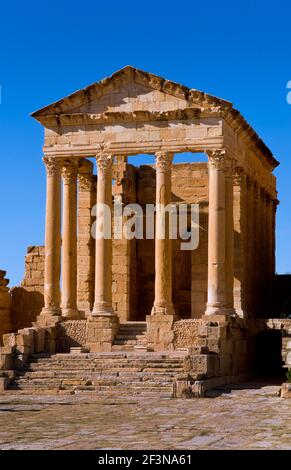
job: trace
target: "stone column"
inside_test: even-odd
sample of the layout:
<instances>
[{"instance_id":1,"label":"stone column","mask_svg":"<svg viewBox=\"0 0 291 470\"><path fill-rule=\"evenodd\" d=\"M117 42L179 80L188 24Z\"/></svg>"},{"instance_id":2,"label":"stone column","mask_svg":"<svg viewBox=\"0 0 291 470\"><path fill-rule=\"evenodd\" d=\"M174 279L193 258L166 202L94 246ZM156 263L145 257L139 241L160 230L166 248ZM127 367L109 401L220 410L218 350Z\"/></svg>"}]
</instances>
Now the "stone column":
<instances>
[{"instance_id":1,"label":"stone column","mask_svg":"<svg viewBox=\"0 0 291 470\"><path fill-rule=\"evenodd\" d=\"M60 297L60 275L61 253L61 166L62 164L60 158L44 158L47 174L46 214L45 243L45 263L44 286L44 307L41 314L40 323L47 324L52 320L57 321L61 318Z\"/></svg>"},{"instance_id":2,"label":"stone column","mask_svg":"<svg viewBox=\"0 0 291 470\"><path fill-rule=\"evenodd\" d=\"M272 201L271 197L269 193L267 193L267 208L266 206L267 214L267 291L268 289L267 302L268 302L266 312L269 318L272 314L273 296L273 283L272 260L272 252L273 248L272 247L273 243L272 224Z\"/></svg>"},{"instance_id":3,"label":"stone column","mask_svg":"<svg viewBox=\"0 0 291 470\"><path fill-rule=\"evenodd\" d=\"M152 315L174 315L174 310L172 300L172 250L170 236L170 220L169 213L165 212L165 208L171 203L171 167L173 158L173 154L168 152L158 152L156 155L156 219L155 242L155 296L154 305L152 311Z\"/></svg>"},{"instance_id":4,"label":"stone column","mask_svg":"<svg viewBox=\"0 0 291 470\"><path fill-rule=\"evenodd\" d=\"M234 254L234 305L236 313L239 317L244 318L246 317L246 286L247 270L246 266L247 240L246 234L247 234L246 226L247 216L246 212L247 204L246 176L242 167L236 166L233 173L234 195L234 229L235 233Z\"/></svg>"},{"instance_id":5,"label":"stone column","mask_svg":"<svg viewBox=\"0 0 291 470\"><path fill-rule=\"evenodd\" d=\"M93 310L87 320L86 345L91 352L110 351L118 328L118 317L114 312L112 306L112 230L111 226L112 220L112 155L100 154L97 158L98 171L97 180L97 211L96 230L95 253L95 300Z\"/></svg>"},{"instance_id":6,"label":"stone column","mask_svg":"<svg viewBox=\"0 0 291 470\"><path fill-rule=\"evenodd\" d=\"M101 155L97 157L98 173L97 178L97 229L103 230L104 234L96 237L95 254L95 298L94 307L92 312L92 316L113 316L114 314L112 307L112 231L111 227L112 197L112 155Z\"/></svg>"},{"instance_id":7,"label":"stone column","mask_svg":"<svg viewBox=\"0 0 291 470\"><path fill-rule=\"evenodd\" d=\"M255 288L254 265L255 252L254 243L254 181L252 177L248 176L247 179L247 244L247 268L248 272L247 277L247 312L249 317L254 317L255 305L254 307Z\"/></svg>"},{"instance_id":8,"label":"stone column","mask_svg":"<svg viewBox=\"0 0 291 470\"><path fill-rule=\"evenodd\" d=\"M276 216L277 208L279 204L279 200L277 199L272 199L272 207L271 211L272 215L272 242L272 259L271 263L273 276L275 275L276 269L276 220Z\"/></svg>"},{"instance_id":9,"label":"stone column","mask_svg":"<svg viewBox=\"0 0 291 470\"><path fill-rule=\"evenodd\" d=\"M63 187L63 225L62 248L62 315L68 318L79 318L79 313L77 307L77 166L78 162L66 161L62 169Z\"/></svg>"},{"instance_id":10,"label":"stone column","mask_svg":"<svg viewBox=\"0 0 291 470\"><path fill-rule=\"evenodd\" d=\"M207 304L206 315L224 314L228 313L226 306L226 273L225 269L226 253L226 217L225 213L226 207L225 160L225 150L212 150L208 151L209 163L209 211L208 234L208 300Z\"/></svg>"},{"instance_id":11,"label":"stone column","mask_svg":"<svg viewBox=\"0 0 291 470\"><path fill-rule=\"evenodd\" d=\"M262 290L261 295L261 307L262 317L265 318L267 317L266 313L267 305L267 280L268 276L267 269L267 227L266 192L264 188L261 188L261 221L262 225L261 236L261 262L260 266L261 274L261 286Z\"/></svg>"},{"instance_id":12,"label":"stone column","mask_svg":"<svg viewBox=\"0 0 291 470\"><path fill-rule=\"evenodd\" d=\"M256 318L261 314L261 299L263 294L262 289L262 280L261 276L262 264L262 257L261 259L262 251L262 224L261 193L261 189L257 182L255 182L254 191L254 196L255 216L254 220L255 242L255 273L254 271L256 291L255 300Z\"/></svg>"},{"instance_id":13,"label":"stone column","mask_svg":"<svg viewBox=\"0 0 291 470\"><path fill-rule=\"evenodd\" d=\"M225 283L226 301L226 305L229 314L235 314L234 305L234 214L233 181L233 174L234 160L227 155L225 162L226 167L225 176Z\"/></svg>"}]
</instances>

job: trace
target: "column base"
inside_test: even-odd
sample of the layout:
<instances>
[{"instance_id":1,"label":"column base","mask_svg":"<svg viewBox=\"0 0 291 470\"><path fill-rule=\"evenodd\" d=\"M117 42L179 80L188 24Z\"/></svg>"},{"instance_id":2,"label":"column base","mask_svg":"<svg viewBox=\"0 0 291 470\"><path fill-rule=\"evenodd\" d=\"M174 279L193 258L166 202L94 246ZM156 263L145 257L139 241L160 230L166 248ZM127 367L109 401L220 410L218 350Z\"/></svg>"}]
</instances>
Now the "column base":
<instances>
[{"instance_id":1,"label":"column base","mask_svg":"<svg viewBox=\"0 0 291 470\"><path fill-rule=\"evenodd\" d=\"M168 315L162 314L162 315L155 313L146 317L147 325L147 351L159 351L174 350L174 333L173 328L176 317L173 315L166 314Z\"/></svg>"},{"instance_id":2,"label":"column base","mask_svg":"<svg viewBox=\"0 0 291 470\"><path fill-rule=\"evenodd\" d=\"M237 316L236 312L234 308L228 308L224 306L212 305L207 305L207 310L206 308L205 315L207 316L220 315L233 316Z\"/></svg>"},{"instance_id":3,"label":"column base","mask_svg":"<svg viewBox=\"0 0 291 470\"><path fill-rule=\"evenodd\" d=\"M106 317L111 317L116 316L116 315L112 307L111 303L105 302L101 302L103 303L95 303L92 311L90 315L90 317L99 317L97 316Z\"/></svg>"},{"instance_id":4,"label":"column base","mask_svg":"<svg viewBox=\"0 0 291 470\"><path fill-rule=\"evenodd\" d=\"M63 318L62 317L62 312L60 308L43 308L41 312L38 316L36 320L36 324L41 327L52 327L61 322Z\"/></svg>"},{"instance_id":5,"label":"column base","mask_svg":"<svg viewBox=\"0 0 291 470\"><path fill-rule=\"evenodd\" d=\"M91 315L87 320L86 333L86 347L89 348L90 352L111 352L113 342L119 328L119 320L117 314L109 314L106 312L101 313L103 314L99 313L95 316Z\"/></svg>"},{"instance_id":6,"label":"column base","mask_svg":"<svg viewBox=\"0 0 291 470\"><path fill-rule=\"evenodd\" d=\"M81 319L81 313L76 309L67 308L63 308L62 311L62 315L66 320L73 319Z\"/></svg>"},{"instance_id":7,"label":"column base","mask_svg":"<svg viewBox=\"0 0 291 470\"><path fill-rule=\"evenodd\" d=\"M158 315L162 316L166 315L170 315L174 316L175 314L175 312L174 307L172 303L170 303L164 306L154 305L151 311L151 315Z\"/></svg>"}]
</instances>

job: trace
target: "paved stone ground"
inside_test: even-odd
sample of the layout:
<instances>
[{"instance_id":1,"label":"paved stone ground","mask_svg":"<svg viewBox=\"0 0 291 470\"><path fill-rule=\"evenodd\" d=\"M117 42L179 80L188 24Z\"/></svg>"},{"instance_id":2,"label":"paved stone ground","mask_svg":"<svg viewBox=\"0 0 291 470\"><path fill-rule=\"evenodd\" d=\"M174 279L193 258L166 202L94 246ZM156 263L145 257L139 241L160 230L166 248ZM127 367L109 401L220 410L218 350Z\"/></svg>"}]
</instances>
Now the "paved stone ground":
<instances>
[{"instance_id":1,"label":"paved stone ground","mask_svg":"<svg viewBox=\"0 0 291 470\"><path fill-rule=\"evenodd\" d=\"M291 449L291 400L285 400L278 397L279 386L260 383L250 383L214 392L210 398L185 400L163 399L152 400L139 398L118 398L98 399L88 395L28 397L23 395L0 395L0 449L180 449Z\"/></svg>"}]
</instances>

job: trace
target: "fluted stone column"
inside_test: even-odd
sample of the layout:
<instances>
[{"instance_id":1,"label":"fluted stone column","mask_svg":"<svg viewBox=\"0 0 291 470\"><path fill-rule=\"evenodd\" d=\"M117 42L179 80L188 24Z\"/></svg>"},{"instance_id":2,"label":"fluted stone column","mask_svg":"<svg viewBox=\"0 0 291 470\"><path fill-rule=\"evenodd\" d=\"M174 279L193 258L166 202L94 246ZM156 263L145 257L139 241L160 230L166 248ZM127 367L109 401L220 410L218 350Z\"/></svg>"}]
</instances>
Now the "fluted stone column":
<instances>
[{"instance_id":1,"label":"fluted stone column","mask_svg":"<svg viewBox=\"0 0 291 470\"><path fill-rule=\"evenodd\" d=\"M262 284L263 288L262 297L262 312L264 317L268 319L271 305L271 285L270 262L270 245L271 241L270 234L270 223L269 210L270 200L269 195L266 189L263 189L261 202L262 206L262 263L261 267L262 271Z\"/></svg>"},{"instance_id":2,"label":"fluted stone column","mask_svg":"<svg viewBox=\"0 0 291 470\"><path fill-rule=\"evenodd\" d=\"M62 252L62 315L68 318L79 318L79 313L77 307L77 164L69 161L65 163L62 169L63 187L63 221Z\"/></svg>"},{"instance_id":3,"label":"fluted stone column","mask_svg":"<svg viewBox=\"0 0 291 470\"><path fill-rule=\"evenodd\" d=\"M44 158L44 162L46 167L47 177L46 210L45 243L45 262L44 285L44 308L42 312L42 316L48 317L55 317L56 321L61 316L60 299L60 282L61 248L61 160L58 158Z\"/></svg>"},{"instance_id":4,"label":"fluted stone column","mask_svg":"<svg viewBox=\"0 0 291 470\"><path fill-rule=\"evenodd\" d=\"M233 181L233 174L234 160L227 155L225 162L225 284L226 306L228 310L228 314L235 314L234 305L234 214Z\"/></svg>"},{"instance_id":5,"label":"fluted stone column","mask_svg":"<svg viewBox=\"0 0 291 470\"><path fill-rule=\"evenodd\" d=\"M225 150L208 151L209 163L209 212L208 235L208 297L206 315L227 314L226 301L226 273L225 269L226 253L226 193L225 170Z\"/></svg>"},{"instance_id":6,"label":"fluted stone column","mask_svg":"<svg viewBox=\"0 0 291 470\"><path fill-rule=\"evenodd\" d=\"M272 227L272 200L270 194L267 194L267 204L266 208L267 212L267 288L268 292L267 299L268 304L267 306L266 313L270 316L272 312L273 296L273 277L274 273L272 271L272 249L273 244Z\"/></svg>"},{"instance_id":7,"label":"fluted stone column","mask_svg":"<svg viewBox=\"0 0 291 470\"><path fill-rule=\"evenodd\" d=\"M248 269L247 278L247 290L248 294L247 299L247 312L249 317L254 317L255 305L255 287L254 264L255 255L254 238L254 218L255 214L254 205L254 181L252 177L248 176L247 179L247 271Z\"/></svg>"},{"instance_id":8,"label":"fluted stone column","mask_svg":"<svg viewBox=\"0 0 291 470\"><path fill-rule=\"evenodd\" d=\"M247 201L246 176L244 169L240 166L235 166L233 174L234 196L234 229L235 233L234 254L234 305L236 314L242 318L246 318L246 286L247 270L246 266L247 256L246 257L247 249L246 225L247 213L246 215Z\"/></svg>"},{"instance_id":9,"label":"fluted stone column","mask_svg":"<svg viewBox=\"0 0 291 470\"><path fill-rule=\"evenodd\" d=\"M105 232L107 226L107 235L96 237L95 254L95 298L94 307L92 312L92 316L113 316L114 314L112 307L112 241L111 234L112 190L112 155L101 155L97 157L98 172L97 187L97 224L99 228L101 227L105 228Z\"/></svg>"},{"instance_id":10,"label":"fluted stone column","mask_svg":"<svg viewBox=\"0 0 291 470\"><path fill-rule=\"evenodd\" d=\"M263 293L262 290L262 279L261 275L262 265L262 223L261 216L262 218L261 199L261 188L256 181L254 188L254 195L255 217L254 221L255 229L255 275L256 297L255 295L256 302L255 306L256 310L256 316L260 316L262 308L261 301Z\"/></svg>"},{"instance_id":11,"label":"fluted stone column","mask_svg":"<svg viewBox=\"0 0 291 470\"><path fill-rule=\"evenodd\" d=\"M155 244L155 296L154 305L152 311L152 315L174 315L174 310L172 300L172 252L170 236L170 220L169 213L164 211L165 207L171 203L171 170L173 154L168 152L158 152L156 155L156 221Z\"/></svg>"}]
</instances>

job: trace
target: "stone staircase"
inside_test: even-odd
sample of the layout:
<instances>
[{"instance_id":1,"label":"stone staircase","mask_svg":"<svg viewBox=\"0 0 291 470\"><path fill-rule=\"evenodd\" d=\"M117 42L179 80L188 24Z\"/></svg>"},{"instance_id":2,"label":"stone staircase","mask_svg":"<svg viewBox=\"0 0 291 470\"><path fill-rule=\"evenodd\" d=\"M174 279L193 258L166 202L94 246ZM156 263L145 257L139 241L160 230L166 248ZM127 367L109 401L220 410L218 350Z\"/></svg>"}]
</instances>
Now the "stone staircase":
<instances>
[{"instance_id":1,"label":"stone staircase","mask_svg":"<svg viewBox=\"0 0 291 470\"><path fill-rule=\"evenodd\" d=\"M135 322L132 321L120 324L119 330L115 339L112 347L112 351L132 351L137 350L142 351L146 351L146 322Z\"/></svg>"},{"instance_id":2,"label":"stone staircase","mask_svg":"<svg viewBox=\"0 0 291 470\"><path fill-rule=\"evenodd\" d=\"M173 382L176 376L183 373L185 353L178 352L166 353L110 352L112 353L93 353L41 355L32 355L30 361L22 371L16 371L14 380L9 384L8 393L14 390L26 394L75 394L89 392L101 397L118 396L173 397Z\"/></svg>"}]
</instances>

